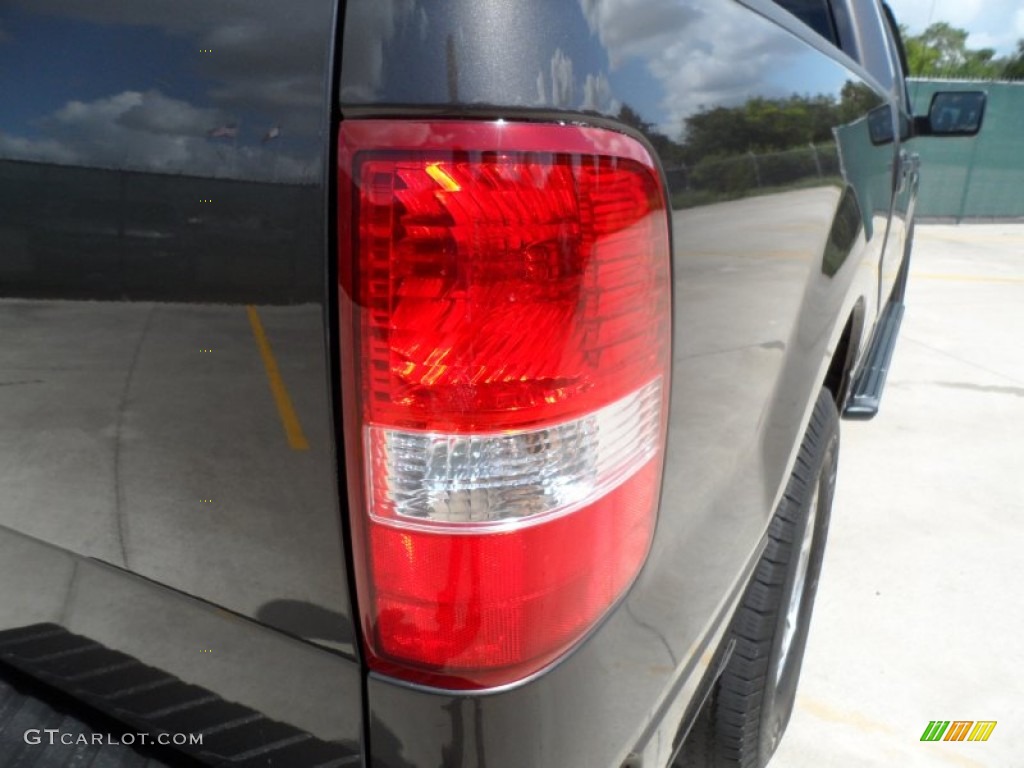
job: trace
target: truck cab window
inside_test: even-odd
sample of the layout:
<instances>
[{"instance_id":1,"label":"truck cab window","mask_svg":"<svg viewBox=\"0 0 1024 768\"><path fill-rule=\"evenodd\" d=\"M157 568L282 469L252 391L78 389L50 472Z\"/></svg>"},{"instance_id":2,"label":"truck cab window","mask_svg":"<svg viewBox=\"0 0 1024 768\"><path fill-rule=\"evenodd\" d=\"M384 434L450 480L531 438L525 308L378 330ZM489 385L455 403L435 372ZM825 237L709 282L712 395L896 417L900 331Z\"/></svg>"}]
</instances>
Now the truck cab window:
<instances>
[{"instance_id":1,"label":"truck cab window","mask_svg":"<svg viewBox=\"0 0 1024 768\"><path fill-rule=\"evenodd\" d=\"M834 20L827 0L775 0L776 4L788 11L802 21L827 40L835 45L839 46L839 40Z\"/></svg>"}]
</instances>

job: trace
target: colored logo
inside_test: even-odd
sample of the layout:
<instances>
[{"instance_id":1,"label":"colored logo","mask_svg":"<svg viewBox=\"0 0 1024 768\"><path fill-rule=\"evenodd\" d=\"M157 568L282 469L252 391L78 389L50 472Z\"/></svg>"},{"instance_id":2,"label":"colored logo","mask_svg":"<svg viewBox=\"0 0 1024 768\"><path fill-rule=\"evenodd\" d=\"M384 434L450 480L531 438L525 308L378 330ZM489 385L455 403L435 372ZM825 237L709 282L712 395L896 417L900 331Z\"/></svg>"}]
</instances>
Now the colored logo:
<instances>
[{"instance_id":1,"label":"colored logo","mask_svg":"<svg viewBox=\"0 0 1024 768\"><path fill-rule=\"evenodd\" d=\"M934 742L941 741L988 741L997 724L997 721L930 721L920 741Z\"/></svg>"}]
</instances>

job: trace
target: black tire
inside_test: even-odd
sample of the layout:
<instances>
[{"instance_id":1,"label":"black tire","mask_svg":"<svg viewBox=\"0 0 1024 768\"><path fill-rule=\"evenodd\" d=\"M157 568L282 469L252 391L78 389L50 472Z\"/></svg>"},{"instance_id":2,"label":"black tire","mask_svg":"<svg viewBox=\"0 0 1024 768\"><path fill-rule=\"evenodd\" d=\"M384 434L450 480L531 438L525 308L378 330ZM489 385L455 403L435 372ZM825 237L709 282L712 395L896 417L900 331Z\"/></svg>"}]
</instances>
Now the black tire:
<instances>
[{"instance_id":1,"label":"black tire","mask_svg":"<svg viewBox=\"0 0 1024 768\"><path fill-rule=\"evenodd\" d=\"M733 653L693 727L676 765L691 768L763 768L774 754L792 712L823 557L835 484L839 439L838 411L828 390L821 390L782 501L768 528L769 541L733 619L729 634L736 642ZM803 548L806 568L799 567ZM787 633L787 618L792 619L792 630Z\"/></svg>"}]
</instances>

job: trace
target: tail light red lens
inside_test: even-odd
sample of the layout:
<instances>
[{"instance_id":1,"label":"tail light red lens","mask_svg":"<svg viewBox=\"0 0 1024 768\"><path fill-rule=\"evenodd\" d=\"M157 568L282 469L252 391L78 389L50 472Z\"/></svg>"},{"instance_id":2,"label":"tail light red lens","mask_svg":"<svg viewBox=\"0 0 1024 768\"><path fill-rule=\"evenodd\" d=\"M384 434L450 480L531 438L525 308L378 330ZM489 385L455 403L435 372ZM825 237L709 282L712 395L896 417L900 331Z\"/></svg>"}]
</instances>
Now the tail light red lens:
<instances>
[{"instance_id":1,"label":"tail light red lens","mask_svg":"<svg viewBox=\"0 0 1024 768\"><path fill-rule=\"evenodd\" d=\"M343 122L339 139L339 256L343 402L357 584L367 660L373 669L404 678L450 688L492 687L523 679L551 662L586 634L626 590L645 561L654 527L664 448L670 349L669 225L659 176L644 146L627 136L595 128L527 123L369 120Z\"/></svg>"}]
</instances>

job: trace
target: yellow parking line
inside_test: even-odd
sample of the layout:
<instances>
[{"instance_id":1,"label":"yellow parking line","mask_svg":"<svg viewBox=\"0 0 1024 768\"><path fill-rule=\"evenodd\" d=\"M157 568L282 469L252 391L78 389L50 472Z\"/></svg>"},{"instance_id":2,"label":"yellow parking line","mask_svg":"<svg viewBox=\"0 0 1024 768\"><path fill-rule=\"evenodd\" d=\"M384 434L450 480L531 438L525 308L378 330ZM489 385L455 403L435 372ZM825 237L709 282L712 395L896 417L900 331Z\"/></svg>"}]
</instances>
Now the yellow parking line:
<instances>
[{"instance_id":1,"label":"yellow parking line","mask_svg":"<svg viewBox=\"0 0 1024 768\"><path fill-rule=\"evenodd\" d=\"M797 699L798 707L819 719L843 725L847 725L864 732L877 732L892 735L899 735L899 731L890 723L865 715L861 712L837 708L823 701L800 694Z\"/></svg>"},{"instance_id":2,"label":"yellow parking line","mask_svg":"<svg viewBox=\"0 0 1024 768\"><path fill-rule=\"evenodd\" d=\"M920 279L923 280L934 280L960 282L999 283L1008 284L1019 284L1024 283L1024 277L1000 276L986 276L959 274L942 274L920 273L911 273L910 277L911 281Z\"/></svg>"},{"instance_id":3,"label":"yellow parking line","mask_svg":"<svg viewBox=\"0 0 1024 768\"><path fill-rule=\"evenodd\" d=\"M905 733L890 722L869 716L854 710L847 710L835 707L824 701L803 695L798 695L796 703L798 708L816 718L842 726L847 726L865 734L872 744L882 747L891 742L894 737L904 743L909 742L914 743L916 736ZM947 750L942 752L934 752L928 756L934 758L967 768L985 768L982 764ZM925 748L934 746L929 744Z\"/></svg>"},{"instance_id":4,"label":"yellow parking line","mask_svg":"<svg viewBox=\"0 0 1024 768\"><path fill-rule=\"evenodd\" d=\"M255 306L249 305L247 309L248 318L263 362L269 383L289 445L293 450L300 451L309 450L309 446L287 390L258 313Z\"/></svg>"},{"instance_id":5,"label":"yellow parking line","mask_svg":"<svg viewBox=\"0 0 1024 768\"><path fill-rule=\"evenodd\" d=\"M934 241L977 244L979 242L1021 242L1021 237L1019 233L1007 232L995 232L987 233L973 230L969 233L963 234L932 232L915 235L915 241L919 238L921 242Z\"/></svg>"}]
</instances>

